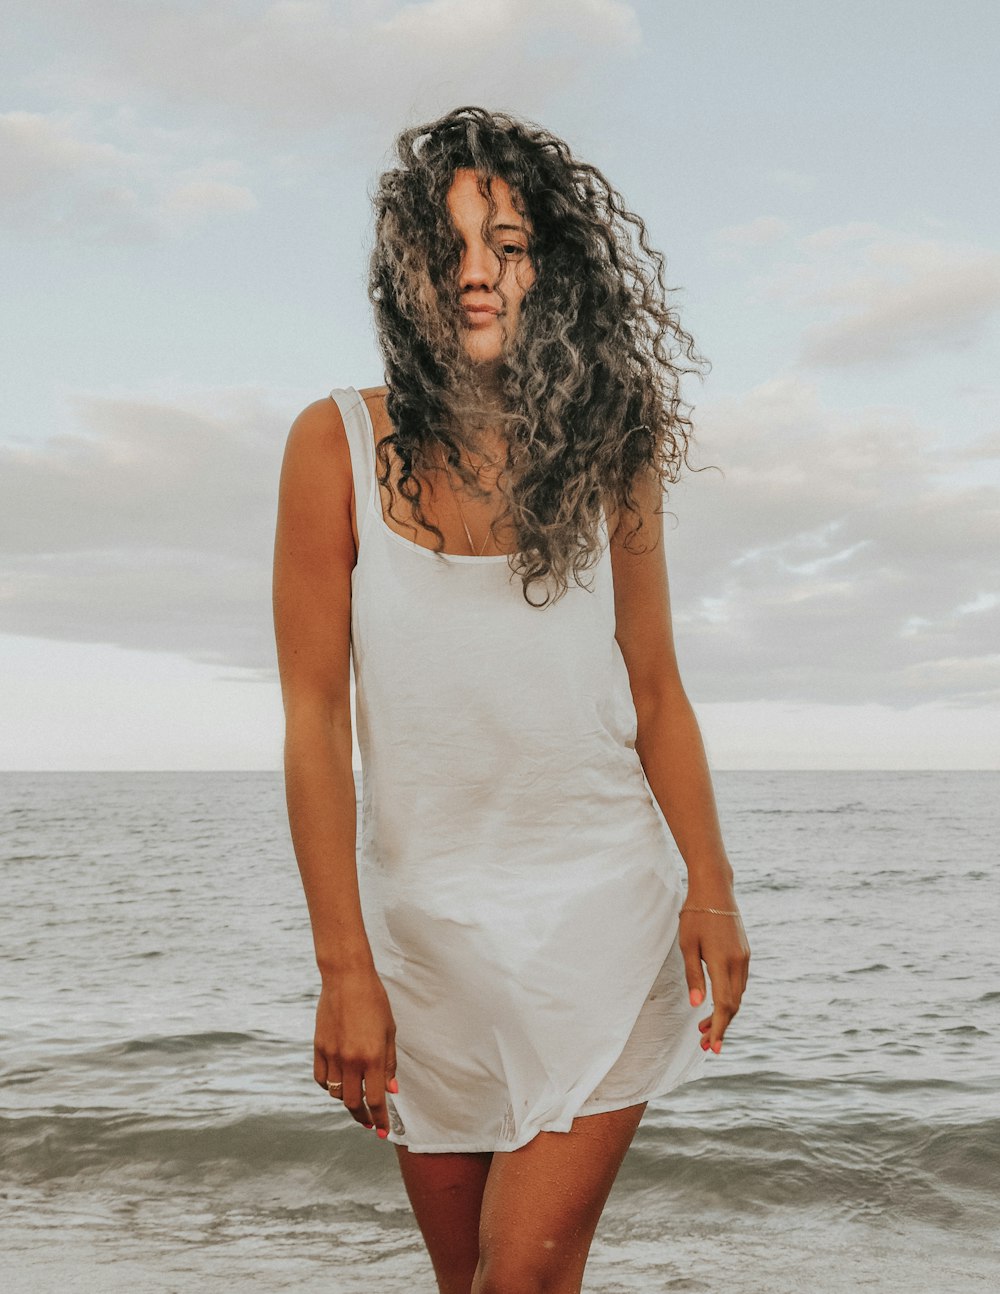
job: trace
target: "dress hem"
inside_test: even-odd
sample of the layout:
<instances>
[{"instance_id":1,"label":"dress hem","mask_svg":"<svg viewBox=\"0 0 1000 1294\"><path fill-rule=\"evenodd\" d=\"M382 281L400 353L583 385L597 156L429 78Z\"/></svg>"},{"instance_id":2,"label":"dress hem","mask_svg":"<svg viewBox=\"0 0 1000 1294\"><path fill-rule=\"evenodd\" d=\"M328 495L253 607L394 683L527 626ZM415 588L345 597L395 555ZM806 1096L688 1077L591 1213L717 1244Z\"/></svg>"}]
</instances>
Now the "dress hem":
<instances>
[{"instance_id":1,"label":"dress hem","mask_svg":"<svg viewBox=\"0 0 1000 1294\"><path fill-rule=\"evenodd\" d=\"M706 1057L699 1052L674 1080L665 1086L661 1083L654 1084L644 1093L624 1098L612 1098L594 1105L586 1102L567 1122L563 1119L551 1126L538 1128L516 1141L495 1140L493 1144L440 1143L430 1144L415 1144L390 1130L387 1139L394 1144L404 1146L412 1153L493 1153L514 1151L528 1144L540 1132L570 1132L574 1119L630 1107L668 1094L677 1088L699 1077L703 1069Z\"/></svg>"}]
</instances>

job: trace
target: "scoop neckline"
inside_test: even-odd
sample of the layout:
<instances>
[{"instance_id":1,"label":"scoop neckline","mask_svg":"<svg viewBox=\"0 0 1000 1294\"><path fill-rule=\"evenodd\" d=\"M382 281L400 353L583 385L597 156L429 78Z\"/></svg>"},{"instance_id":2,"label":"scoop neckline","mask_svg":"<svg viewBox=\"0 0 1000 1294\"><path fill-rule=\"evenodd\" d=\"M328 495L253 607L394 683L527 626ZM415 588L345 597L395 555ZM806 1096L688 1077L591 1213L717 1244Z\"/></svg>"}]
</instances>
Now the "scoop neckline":
<instances>
[{"instance_id":1,"label":"scoop neckline","mask_svg":"<svg viewBox=\"0 0 1000 1294\"><path fill-rule=\"evenodd\" d=\"M359 401L368 427L372 469L372 485L368 501L368 507L374 518L386 534L397 542L430 558L442 557L451 562L476 563L509 563L510 558L518 555L518 553L485 555L463 554L454 554L435 550L409 539L395 531L386 521L382 511L377 475L377 463L375 457L375 431L372 418L366 402L357 389L351 388Z\"/></svg>"}]
</instances>

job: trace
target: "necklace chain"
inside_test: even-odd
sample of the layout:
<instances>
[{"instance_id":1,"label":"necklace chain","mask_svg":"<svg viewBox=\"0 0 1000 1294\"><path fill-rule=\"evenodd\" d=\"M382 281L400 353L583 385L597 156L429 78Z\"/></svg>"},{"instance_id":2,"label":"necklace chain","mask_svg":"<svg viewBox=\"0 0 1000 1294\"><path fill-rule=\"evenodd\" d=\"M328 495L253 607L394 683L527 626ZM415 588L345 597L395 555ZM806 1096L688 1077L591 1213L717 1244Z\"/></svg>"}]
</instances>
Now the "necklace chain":
<instances>
[{"instance_id":1,"label":"necklace chain","mask_svg":"<svg viewBox=\"0 0 1000 1294\"><path fill-rule=\"evenodd\" d=\"M461 508L456 494L455 500L467 537L470 548L473 554L479 556L483 555L488 544L492 530L488 529L483 545L478 554L476 554L470 531Z\"/></svg>"},{"instance_id":2,"label":"necklace chain","mask_svg":"<svg viewBox=\"0 0 1000 1294\"><path fill-rule=\"evenodd\" d=\"M456 504L467 538L472 555L481 557L485 552L492 534L492 527L488 528L485 540L480 550L476 553L475 548L469 528L459 501L457 493L452 486L452 494ZM446 473L449 477L450 483L450 474L447 473L447 467L445 467Z\"/></svg>"}]
</instances>

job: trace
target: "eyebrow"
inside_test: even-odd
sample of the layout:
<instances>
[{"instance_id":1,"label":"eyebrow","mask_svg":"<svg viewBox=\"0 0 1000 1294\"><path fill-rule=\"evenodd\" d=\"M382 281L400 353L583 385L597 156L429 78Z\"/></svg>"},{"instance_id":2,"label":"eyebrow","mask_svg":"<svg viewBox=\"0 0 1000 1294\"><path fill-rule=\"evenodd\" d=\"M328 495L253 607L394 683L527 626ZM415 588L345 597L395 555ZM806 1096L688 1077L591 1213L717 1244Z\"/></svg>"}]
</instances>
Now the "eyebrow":
<instances>
[{"instance_id":1,"label":"eyebrow","mask_svg":"<svg viewBox=\"0 0 1000 1294\"><path fill-rule=\"evenodd\" d=\"M526 226L522 224L514 224L496 223L492 228L499 230L510 230L520 232L527 232Z\"/></svg>"}]
</instances>

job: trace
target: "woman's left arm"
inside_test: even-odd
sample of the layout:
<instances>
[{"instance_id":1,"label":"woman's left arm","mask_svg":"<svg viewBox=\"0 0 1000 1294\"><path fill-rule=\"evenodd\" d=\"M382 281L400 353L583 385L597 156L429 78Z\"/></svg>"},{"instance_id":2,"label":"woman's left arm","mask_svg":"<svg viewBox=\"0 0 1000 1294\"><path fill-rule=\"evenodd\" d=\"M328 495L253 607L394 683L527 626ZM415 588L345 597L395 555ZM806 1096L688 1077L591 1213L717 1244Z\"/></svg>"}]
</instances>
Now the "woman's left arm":
<instances>
[{"instance_id":1,"label":"woman's left arm","mask_svg":"<svg viewBox=\"0 0 1000 1294\"><path fill-rule=\"evenodd\" d=\"M658 478L650 475L636 481L632 491L644 525L638 534L632 534L636 524L635 513L623 512L612 542L617 639L625 661L638 720L636 746L647 781L669 827L688 871L688 888L679 932L692 1005L699 1006L705 997L704 962L712 986L713 1012L700 1022L703 1049L719 1052L727 1026L738 1010L747 980L750 952L741 918L718 913L736 911L733 871L724 846L708 764L698 723L681 681L674 648L661 510L663 497ZM694 911L709 907L717 912Z\"/></svg>"}]
</instances>

